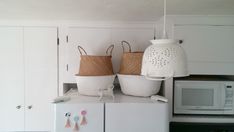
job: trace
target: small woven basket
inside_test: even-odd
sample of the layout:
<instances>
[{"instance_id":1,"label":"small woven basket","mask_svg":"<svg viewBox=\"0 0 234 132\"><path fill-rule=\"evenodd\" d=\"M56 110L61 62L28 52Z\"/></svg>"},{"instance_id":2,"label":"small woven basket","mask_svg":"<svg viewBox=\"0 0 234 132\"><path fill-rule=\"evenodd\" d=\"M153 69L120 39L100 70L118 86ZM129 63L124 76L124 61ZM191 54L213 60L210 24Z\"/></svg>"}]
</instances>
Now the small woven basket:
<instances>
[{"instance_id":1,"label":"small woven basket","mask_svg":"<svg viewBox=\"0 0 234 132\"><path fill-rule=\"evenodd\" d=\"M101 56L87 55L87 52L80 46L78 46L78 49L80 53L80 63L79 76L99 76L108 75L112 75L114 74L113 69L111 58L112 58L112 53L114 46L115 45L111 45L107 48L106 52L107 56Z\"/></svg>"},{"instance_id":2,"label":"small woven basket","mask_svg":"<svg viewBox=\"0 0 234 132\"><path fill-rule=\"evenodd\" d=\"M144 52L139 51L135 52L133 52L131 51L131 47L129 43L126 41L122 41L121 44L123 49L123 53L121 62L120 69L119 73L121 74L132 75L140 75L141 71L142 62L143 54ZM125 44L128 45L128 52L125 52L124 46Z\"/></svg>"}]
</instances>

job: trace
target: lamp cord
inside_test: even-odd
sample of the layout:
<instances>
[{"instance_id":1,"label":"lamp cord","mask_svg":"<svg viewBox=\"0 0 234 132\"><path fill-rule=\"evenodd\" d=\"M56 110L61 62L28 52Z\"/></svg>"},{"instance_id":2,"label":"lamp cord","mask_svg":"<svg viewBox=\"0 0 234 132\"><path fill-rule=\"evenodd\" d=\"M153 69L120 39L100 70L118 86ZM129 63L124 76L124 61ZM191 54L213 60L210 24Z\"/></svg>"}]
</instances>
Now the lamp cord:
<instances>
[{"instance_id":1,"label":"lamp cord","mask_svg":"<svg viewBox=\"0 0 234 132\"><path fill-rule=\"evenodd\" d=\"M164 18L163 22L164 20L163 27L163 39L166 39L167 38L166 31L166 0L164 0Z\"/></svg>"}]
</instances>

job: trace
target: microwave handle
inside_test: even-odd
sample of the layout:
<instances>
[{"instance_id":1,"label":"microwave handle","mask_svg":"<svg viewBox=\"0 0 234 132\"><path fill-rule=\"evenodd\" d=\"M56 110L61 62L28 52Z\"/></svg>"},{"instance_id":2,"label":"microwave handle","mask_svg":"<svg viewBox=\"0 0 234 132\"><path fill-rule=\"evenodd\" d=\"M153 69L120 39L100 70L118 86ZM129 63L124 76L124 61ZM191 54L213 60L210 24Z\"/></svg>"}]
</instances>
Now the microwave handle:
<instances>
[{"instance_id":1,"label":"microwave handle","mask_svg":"<svg viewBox=\"0 0 234 132\"><path fill-rule=\"evenodd\" d=\"M223 89L222 96L222 100L221 98L222 102L222 108L224 108L226 103L226 91L225 86L221 89Z\"/></svg>"}]
</instances>

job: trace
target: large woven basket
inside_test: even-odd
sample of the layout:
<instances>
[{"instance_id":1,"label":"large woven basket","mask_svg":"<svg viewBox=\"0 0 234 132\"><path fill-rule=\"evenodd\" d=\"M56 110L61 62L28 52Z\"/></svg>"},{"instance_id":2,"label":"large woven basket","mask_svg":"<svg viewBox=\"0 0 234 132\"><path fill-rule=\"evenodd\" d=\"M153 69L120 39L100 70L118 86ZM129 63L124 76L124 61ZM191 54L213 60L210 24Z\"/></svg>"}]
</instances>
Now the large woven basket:
<instances>
[{"instance_id":1,"label":"large woven basket","mask_svg":"<svg viewBox=\"0 0 234 132\"><path fill-rule=\"evenodd\" d=\"M78 49L80 53L80 67L78 75L81 76L97 76L112 75L114 74L113 71L112 61L111 60L112 56L111 56L114 46L115 45L111 45L107 48L106 53L108 55L104 56L101 56L87 55L87 52L80 46L78 46Z\"/></svg>"},{"instance_id":2,"label":"large woven basket","mask_svg":"<svg viewBox=\"0 0 234 132\"><path fill-rule=\"evenodd\" d=\"M120 69L119 73L121 74L130 75L140 75L141 71L142 62L143 54L145 52L140 51L136 52L132 52L131 49L131 48L130 44L126 41L122 41L121 44L122 44L123 52L120 68ZM125 51L124 46L125 44L128 45L128 52Z\"/></svg>"}]
</instances>

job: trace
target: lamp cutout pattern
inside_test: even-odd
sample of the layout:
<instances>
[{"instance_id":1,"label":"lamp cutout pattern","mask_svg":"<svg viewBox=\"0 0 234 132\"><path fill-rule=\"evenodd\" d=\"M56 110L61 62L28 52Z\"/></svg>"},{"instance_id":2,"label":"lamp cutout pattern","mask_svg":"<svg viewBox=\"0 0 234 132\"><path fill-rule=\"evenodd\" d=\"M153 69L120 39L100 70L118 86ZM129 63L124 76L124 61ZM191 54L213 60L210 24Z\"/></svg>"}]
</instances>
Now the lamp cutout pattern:
<instances>
[{"instance_id":1,"label":"lamp cutout pattern","mask_svg":"<svg viewBox=\"0 0 234 132\"><path fill-rule=\"evenodd\" d=\"M69 112L65 114L66 119L67 118L65 126L65 128L70 128L71 127L71 123L70 119L71 113L70 114Z\"/></svg>"},{"instance_id":2,"label":"lamp cutout pattern","mask_svg":"<svg viewBox=\"0 0 234 132\"><path fill-rule=\"evenodd\" d=\"M78 132L79 130L78 122L79 120L79 116L75 116L74 119L75 124L73 130L73 132Z\"/></svg>"},{"instance_id":3,"label":"lamp cutout pattern","mask_svg":"<svg viewBox=\"0 0 234 132\"><path fill-rule=\"evenodd\" d=\"M81 121L80 125L86 125L87 124L87 120L85 116L86 116L87 112L86 110L83 110L82 109L81 114L82 118L81 116Z\"/></svg>"}]
</instances>

